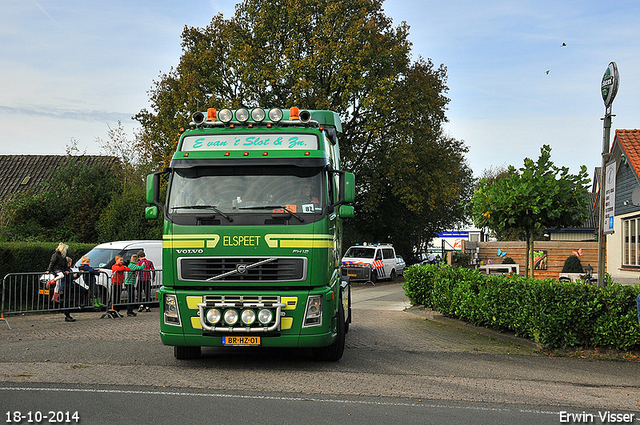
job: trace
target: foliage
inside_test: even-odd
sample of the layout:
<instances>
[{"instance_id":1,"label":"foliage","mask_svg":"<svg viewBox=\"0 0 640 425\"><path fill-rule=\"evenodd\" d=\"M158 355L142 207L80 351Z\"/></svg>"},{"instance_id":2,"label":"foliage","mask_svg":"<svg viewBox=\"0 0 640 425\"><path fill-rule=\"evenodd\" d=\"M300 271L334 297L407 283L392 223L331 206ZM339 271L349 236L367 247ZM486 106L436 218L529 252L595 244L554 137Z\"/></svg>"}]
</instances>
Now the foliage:
<instances>
[{"instance_id":1,"label":"foliage","mask_svg":"<svg viewBox=\"0 0 640 425\"><path fill-rule=\"evenodd\" d=\"M516 264L514 259L510 257L504 257L502 263L503 264Z\"/></svg>"},{"instance_id":2,"label":"foliage","mask_svg":"<svg viewBox=\"0 0 640 425\"><path fill-rule=\"evenodd\" d=\"M533 248L534 232L539 231L545 227L567 227L580 225L587 217L589 200L587 191L588 179L586 167L582 166L578 175L570 174L567 167L556 167L550 159L552 149L547 145L542 145L540 156L536 162L526 157L524 161L524 166L517 170L511 165L508 170L508 176L496 180L491 184L486 180L482 180L479 187L475 191L470 204L475 226L499 230L516 229L523 231L526 236L527 246L526 255L533 263ZM533 274L533 267L527 263L524 275Z\"/></svg>"},{"instance_id":3,"label":"foliage","mask_svg":"<svg viewBox=\"0 0 640 425\"><path fill-rule=\"evenodd\" d=\"M82 156L68 156L66 161L59 167L52 171L52 176L43 183L40 192L28 192L17 194L14 198L3 205L3 218L0 233L3 240L12 241L47 241L94 242L99 238L94 226L101 212L108 204L117 187L118 167L105 161L91 164Z\"/></svg>"},{"instance_id":4,"label":"foliage","mask_svg":"<svg viewBox=\"0 0 640 425\"><path fill-rule=\"evenodd\" d=\"M421 58L412 63L407 24L392 26L392 20L383 13L381 0L309 1L276 0L272 1L246 0L237 5L231 20L217 14L206 28L185 27L182 36L183 53L177 68L162 74L150 91L151 110L143 109L134 117L143 125L138 144L155 166L168 163L179 139L179 128L188 126L193 112L211 107L296 106L307 109L330 109L340 114L344 131L340 139L343 168L357 175L357 217L345 225L345 244L364 241L393 242L399 254L406 255L432 238L435 232L449 228L465 218L462 205L470 199L472 175L464 156L469 149L463 143L444 134L442 127L447 120L445 113L447 104L446 68Z\"/></svg>"},{"instance_id":5,"label":"foliage","mask_svg":"<svg viewBox=\"0 0 640 425\"><path fill-rule=\"evenodd\" d=\"M640 328L637 317L636 302L640 286L624 286L613 284L607 275L607 287L598 287L580 282L558 282L550 279L540 280L518 276L498 275L485 275L476 270L441 266L411 266L405 273L406 281L403 287L412 303L425 305L436 309L445 315L460 318L476 325L514 331L517 335L531 339L549 348L584 347L601 347L627 351L640 349Z\"/></svg>"},{"instance_id":6,"label":"foliage","mask_svg":"<svg viewBox=\"0 0 640 425\"><path fill-rule=\"evenodd\" d=\"M471 255L467 253L454 251L452 255L453 255L452 260L452 265L458 267L467 267L470 265L471 259Z\"/></svg>"},{"instance_id":7,"label":"foliage","mask_svg":"<svg viewBox=\"0 0 640 425\"><path fill-rule=\"evenodd\" d=\"M578 256L574 255L570 255L565 261L561 273L583 273L583 267L580 260Z\"/></svg>"},{"instance_id":8,"label":"foliage","mask_svg":"<svg viewBox=\"0 0 640 425\"><path fill-rule=\"evenodd\" d=\"M59 242L38 243L36 242L0 242L0 276L4 277L9 273L19 273L42 272L46 271L52 256ZM87 252L93 248L94 244L86 244L70 243L67 254L74 262Z\"/></svg>"},{"instance_id":9,"label":"foliage","mask_svg":"<svg viewBox=\"0 0 640 425\"><path fill-rule=\"evenodd\" d=\"M111 241L135 239L162 239L162 230L158 223L162 223L162 220L149 220L145 218L145 209L146 205L145 190L142 186L124 190L123 193L115 195L101 216L96 226L102 241Z\"/></svg>"}]
</instances>

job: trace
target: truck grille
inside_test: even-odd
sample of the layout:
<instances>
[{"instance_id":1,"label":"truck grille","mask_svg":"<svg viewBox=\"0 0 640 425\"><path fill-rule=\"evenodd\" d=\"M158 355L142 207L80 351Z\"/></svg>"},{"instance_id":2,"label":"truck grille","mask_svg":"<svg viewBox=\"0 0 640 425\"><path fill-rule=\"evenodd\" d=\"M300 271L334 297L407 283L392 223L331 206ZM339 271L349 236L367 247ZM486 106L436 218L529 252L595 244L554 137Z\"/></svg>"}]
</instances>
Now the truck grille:
<instances>
[{"instance_id":1,"label":"truck grille","mask_svg":"<svg viewBox=\"0 0 640 425\"><path fill-rule=\"evenodd\" d=\"M187 281L214 282L286 282L306 280L307 268L307 258L283 257L203 257L199 258L179 258L178 263L178 275L180 280Z\"/></svg>"}]
</instances>

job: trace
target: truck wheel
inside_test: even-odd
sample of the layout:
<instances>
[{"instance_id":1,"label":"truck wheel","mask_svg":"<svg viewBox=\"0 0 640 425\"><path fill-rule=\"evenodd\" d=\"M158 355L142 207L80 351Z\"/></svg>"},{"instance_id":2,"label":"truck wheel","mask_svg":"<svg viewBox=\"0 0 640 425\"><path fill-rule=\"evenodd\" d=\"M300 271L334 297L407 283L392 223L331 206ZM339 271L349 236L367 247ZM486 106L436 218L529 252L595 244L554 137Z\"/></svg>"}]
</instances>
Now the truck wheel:
<instances>
[{"instance_id":1,"label":"truck wheel","mask_svg":"<svg viewBox=\"0 0 640 425\"><path fill-rule=\"evenodd\" d=\"M177 359L182 360L195 359L200 357L201 351L201 346L174 346L174 357Z\"/></svg>"},{"instance_id":2,"label":"truck wheel","mask_svg":"<svg viewBox=\"0 0 640 425\"><path fill-rule=\"evenodd\" d=\"M316 360L331 362L338 361L343 355L345 344L345 319L342 304L340 304L338 309L337 328L337 336L333 343L329 346L316 348L313 349L313 355Z\"/></svg>"}]
</instances>

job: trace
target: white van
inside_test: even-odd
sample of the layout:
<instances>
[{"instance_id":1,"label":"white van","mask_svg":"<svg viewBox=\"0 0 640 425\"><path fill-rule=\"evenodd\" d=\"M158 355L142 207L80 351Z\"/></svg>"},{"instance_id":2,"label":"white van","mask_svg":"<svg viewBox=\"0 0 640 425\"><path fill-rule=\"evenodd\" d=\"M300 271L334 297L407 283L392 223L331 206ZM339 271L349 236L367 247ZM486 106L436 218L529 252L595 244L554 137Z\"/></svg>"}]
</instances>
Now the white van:
<instances>
[{"instance_id":1,"label":"white van","mask_svg":"<svg viewBox=\"0 0 640 425\"><path fill-rule=\"evenodd\" d=\"M374 282L380 279L389 279L393 280L398 274L395 250L391 244L378 244L366 245L351 246L342 259L342 275L349 277L351 281L369 281Z\"/></svg>"},{"instance_id":2,"label":"white van","mask_svg":"<svg viewBox=\"0 0 640 425\"><path fill-rule=\"evenodd\" d=\"M134 240L132 241L122 241L110 242L97 245L85 255L89 257L91 267L98 269L105 269L110 272L115 260L115 255L122 255L124 260L124 265L128 264L132 255L136 254L141 250L145 251L146 258L153 262L155 268L162 269L162 240ZM82 262L79 258L74 267L77 269Z\"/></svg>"},{"instance_id":3,"label":"white van","mask_svg":"<svg viewBox=\"0 0 640 425\"><path fill-rule=\"evenodd\" d=\"M108 285L107 276L111 278L112 272L111 268L115 262L116 255L123 255L124 265L128 265L132 256L143 250L147 259L153 262L154 268L159 271L154 273L155 280L152 283L153 294L162 284L162 240L133 240L131 241L122 241L110 242L97 245L85 255L90 258L90 266L101 271L100 275L96 280L96 284L101 286L110 291L112 290ZM78 259L72 270L77 270L81 264L81 259ZM89 287L84 284L82 276L78 281L81 286ZM126 292L124 292L123 297L126 301ZM101 295L106 299L106 292Z\"/></svg>"}]
</instances>

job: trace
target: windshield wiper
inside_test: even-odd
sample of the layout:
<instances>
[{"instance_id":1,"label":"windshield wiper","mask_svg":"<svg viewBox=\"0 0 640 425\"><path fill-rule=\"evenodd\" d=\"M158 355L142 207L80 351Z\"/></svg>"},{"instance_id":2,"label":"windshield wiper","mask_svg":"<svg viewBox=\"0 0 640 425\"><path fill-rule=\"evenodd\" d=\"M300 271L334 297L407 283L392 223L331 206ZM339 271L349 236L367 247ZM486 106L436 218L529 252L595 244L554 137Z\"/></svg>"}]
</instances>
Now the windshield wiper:
<instances>
[{"instance_id":1,"label":"windshield wiper","mask_svg":"<svg viewBox=\"0 0 640 425\"><path fill-rule=\"evenodd\" d=\"M209 209L213 210L217 213L219 214L230 222L233 222L233 219L228 215L219 210L216 206L208 205L193 205L189 206L180 206L172 207L172 210L181 209Z\"/></svg>"},{"instance_id":2,"label":"windshield wiper","mask_svg":"<svg viewBox=\"0 0 640 425\"><path fill-rule=\"evenodd\" d=\"M281 209L288 213L292 216L296 218L301 222L304 222L304 219L289 209L285 206L275 205L266 205L264 206L255 206L239 207L239 209L244 210L249 210L270 209Z\"/></svg>"}]
</instances>

